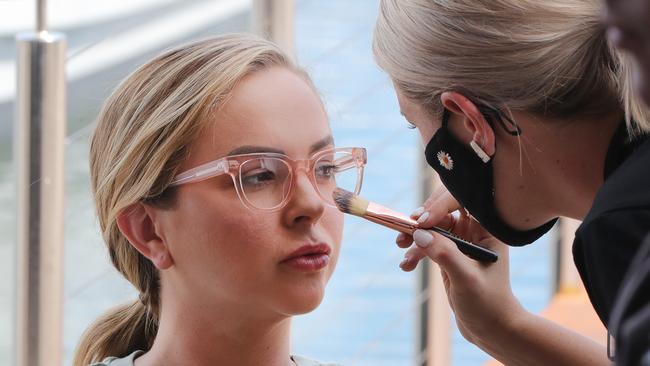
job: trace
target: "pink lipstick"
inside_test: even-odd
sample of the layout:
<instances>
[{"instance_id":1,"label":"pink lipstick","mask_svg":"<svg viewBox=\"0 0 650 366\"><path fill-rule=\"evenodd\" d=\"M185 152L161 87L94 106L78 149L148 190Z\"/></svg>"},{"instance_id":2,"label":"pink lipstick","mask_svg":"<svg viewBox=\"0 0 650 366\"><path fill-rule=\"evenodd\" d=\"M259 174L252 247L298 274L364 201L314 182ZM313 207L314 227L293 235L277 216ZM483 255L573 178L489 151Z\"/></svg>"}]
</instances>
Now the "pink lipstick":
<instances>
[{"instance_id":1,"label":"pink lipstick","mask_svg":"<svg viewBox=\"0 0 650 366\"><path fill-rule=\"evenodd\" d=\"M310 244L302 246L287 256L281 263L302 272L316 272L321 270L329 264L331 249L329 245L322 243L318 244Z\"/></svg>"}]
</instances>

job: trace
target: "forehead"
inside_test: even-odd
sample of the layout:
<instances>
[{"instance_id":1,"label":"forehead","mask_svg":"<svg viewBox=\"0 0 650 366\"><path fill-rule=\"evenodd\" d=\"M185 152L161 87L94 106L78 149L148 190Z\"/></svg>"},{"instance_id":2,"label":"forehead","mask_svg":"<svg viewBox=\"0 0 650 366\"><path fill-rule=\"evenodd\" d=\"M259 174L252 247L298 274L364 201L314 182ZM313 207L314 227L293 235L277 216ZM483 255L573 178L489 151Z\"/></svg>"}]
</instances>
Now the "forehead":
<instances>
[{"instance_id":1,"label":"forehead","mask_svg":"<svg viewBox=\"0 0 650 366\"><path fill-rule=\"evenodd\" d=\"M244 78L233 91L223 107L213 114L212 121L205 132L194 143L191 149L193 151L191 159L199 159L218 158L241 146L264 146L284 151L287 155L299 158L308 156L312 145L330 135L329 123L321 102L312 86L301 76L285 68L274 67L269 69L256 72Z\"/></svg>"}]
</instances>

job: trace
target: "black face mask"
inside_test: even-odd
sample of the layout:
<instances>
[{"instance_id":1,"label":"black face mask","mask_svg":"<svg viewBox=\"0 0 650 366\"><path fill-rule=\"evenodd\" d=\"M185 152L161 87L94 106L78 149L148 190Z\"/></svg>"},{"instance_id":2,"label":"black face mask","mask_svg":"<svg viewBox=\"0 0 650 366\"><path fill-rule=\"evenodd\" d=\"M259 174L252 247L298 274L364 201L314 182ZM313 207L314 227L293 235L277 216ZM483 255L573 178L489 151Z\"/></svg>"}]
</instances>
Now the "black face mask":
<instances>
[{"instance_id":1,"label":"black face mask","mask_svg":"<svg viewBox=\"0 0 650 366\"><path fill-rule=\"evenodd\" d=\"M498 239L511 246L521 246L532 243L551 229L557 220L557 218L550 221L539 227L523 231L512 228L499 217L496 210L494 199L495 192L494 185L492 159L486 163L482 161L472 149L459 141L448 130L449 111L444 109L442 126L434 135L427 145L425 151L425 156L428 163L439 175L442 182L455 199L489 232ZM507 119L517 129L510 132L503 121L506 117L495 111L481 108L481 110L488 120L499 121L510 134L518 135L522 132L511 120Z\"/></svg>"}]
</instances>

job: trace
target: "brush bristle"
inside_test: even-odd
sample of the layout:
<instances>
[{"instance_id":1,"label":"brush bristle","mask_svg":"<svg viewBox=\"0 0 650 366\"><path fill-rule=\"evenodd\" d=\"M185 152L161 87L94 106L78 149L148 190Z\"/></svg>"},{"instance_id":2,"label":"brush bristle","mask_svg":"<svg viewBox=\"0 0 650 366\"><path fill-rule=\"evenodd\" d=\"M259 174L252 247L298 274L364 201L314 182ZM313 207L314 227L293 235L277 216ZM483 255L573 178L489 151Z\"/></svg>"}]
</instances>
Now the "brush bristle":
<instances>
[{"instance_id":1,"label":"brush bristle","mask_svg":"<svg viewBox=\"0 0 650 366\"><path fill-rule=\"evenodd\" d=\"M333 193L333 197L336 205L340 211L357 216L361 216L365 215L370 202L348 191L344 190L340 188L336 188Z\"/></svg>"}]
</instances>

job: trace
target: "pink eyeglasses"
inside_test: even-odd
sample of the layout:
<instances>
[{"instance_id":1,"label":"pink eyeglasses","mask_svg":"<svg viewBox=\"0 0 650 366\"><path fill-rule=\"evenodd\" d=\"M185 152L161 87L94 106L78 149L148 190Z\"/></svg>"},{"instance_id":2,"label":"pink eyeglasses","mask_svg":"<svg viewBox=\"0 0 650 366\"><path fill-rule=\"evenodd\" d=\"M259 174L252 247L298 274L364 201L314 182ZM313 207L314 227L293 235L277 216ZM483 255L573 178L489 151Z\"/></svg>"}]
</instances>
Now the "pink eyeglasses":
<instances>
[{"instance_id":1,"label":"pink eyeglasses","mask_svg":"<svg viewBox=\"0 0 650 366\"><path fill-rule=\"evenodd\" d=\"M366 148L352 147L350 148L335 148L317 152L308 159L295 160L283 154L277 153L254 153L229 156L203 164L177 175L170 185L175 186L201 181L224 174L230 174L241 202L249 209L271 211L280 209L288 203L295 180L295 175L300 170L305 170L313 186L324 202L331 206L335 206L332 194L334 189L338 187L359 195L362 183L364 167L367 161Z\"/></svg>"}]
</instances>

